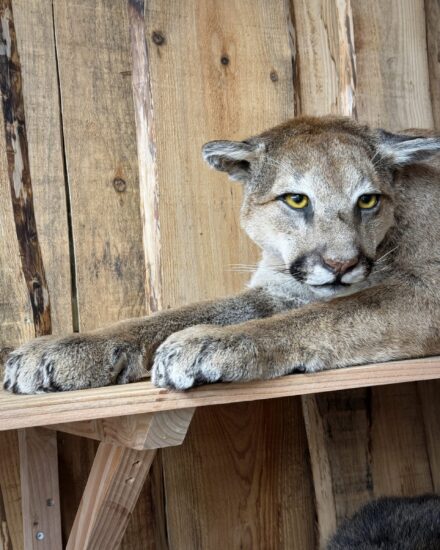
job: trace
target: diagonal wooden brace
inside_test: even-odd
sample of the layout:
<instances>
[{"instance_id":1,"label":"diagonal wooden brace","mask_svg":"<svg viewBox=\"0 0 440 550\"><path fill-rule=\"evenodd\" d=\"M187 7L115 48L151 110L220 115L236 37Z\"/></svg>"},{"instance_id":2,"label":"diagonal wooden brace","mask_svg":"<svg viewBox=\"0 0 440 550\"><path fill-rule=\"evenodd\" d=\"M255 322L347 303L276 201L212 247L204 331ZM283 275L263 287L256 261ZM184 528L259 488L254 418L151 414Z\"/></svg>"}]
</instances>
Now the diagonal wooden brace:
<instances>
[{"instance_id":1,"label":"diagonal wooden brace","mask_svg":"<svg viewBox=\"0 0 440 550\"><path fill-rule=\"evenodd\" d=\"M55 550L62 548L60 505L58 475L58 463L56 433L44 428L28 428L19 431L20 467L23 521L24 546L25 550L41 549Z\"/></svg>"},{"instance_id":2,"label":"diagonal wooden brace","mask_svg":"<svg viewBox=\"0 0 440 550\"><path fill-rule=\"evenodd\" d=\"M182 444L195 409L186 410L153 413L53 426L50 428L96 439L101 440L74 523L67 546L67 550L110 550L119 548L129 520L158 448Z\"/></svg>"}]
</instances>

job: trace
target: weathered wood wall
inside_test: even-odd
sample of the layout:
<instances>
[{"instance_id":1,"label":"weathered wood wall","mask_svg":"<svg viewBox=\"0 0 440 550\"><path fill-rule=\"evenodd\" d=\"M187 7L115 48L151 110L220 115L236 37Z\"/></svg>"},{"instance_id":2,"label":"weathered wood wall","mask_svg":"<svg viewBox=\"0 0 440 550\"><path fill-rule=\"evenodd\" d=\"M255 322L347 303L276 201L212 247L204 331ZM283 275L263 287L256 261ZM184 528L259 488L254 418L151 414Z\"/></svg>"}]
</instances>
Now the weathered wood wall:
<instances>
[{"instance_id":1,"label":"weathered wood wall","mask_svg":"<svg viewBox=\"0 0 440 550\"><path fill-rule=\"evenodd\" d=\"M117 320L200 299L239 291L246 277L229 269L232 263L254 263L258 253L239 229L240 188L202 165L200 145L213 138L242 138L298 114L342 113L389 129L440 125L439 0L273 0L111 0L0 0L0 78L4 107L0 117L0 349L13 347L37 333L91 329ZM440 489L440 462L438 384L430 382L259 403L212 407L197 412L184 445L159 452L122 544L125 550L157 549L290 548L312 549L323 543L339 522L366 500L383 494L410 495ZM0 431L0 549L23 549L16 434ZM58 439L63 536L68 536L95 451L95 443L63 434ZM21 230L23 211L36 226L27 235ZM31 295L43 296L40 309L32 308ZM10 126L9 96L15 111L15 127ZM40 269L40 280L32 279L32 264ZM22 182L27 186L26 194L16 187Z\"/></svg>"}]
</instances>

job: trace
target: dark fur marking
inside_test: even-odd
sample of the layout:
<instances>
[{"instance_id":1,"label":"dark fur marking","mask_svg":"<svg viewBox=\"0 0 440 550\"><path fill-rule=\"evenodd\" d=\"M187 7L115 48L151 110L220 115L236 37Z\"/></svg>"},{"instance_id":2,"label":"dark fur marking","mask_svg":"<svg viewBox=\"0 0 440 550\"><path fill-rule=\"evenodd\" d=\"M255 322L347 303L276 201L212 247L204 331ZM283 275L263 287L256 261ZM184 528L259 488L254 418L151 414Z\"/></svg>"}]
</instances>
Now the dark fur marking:
<instances>
[{"instance_id":1,"label":"dark fur marking","mask_svg":"<svg viewBox=\"0 0 440 550\"><path fill-rule=\"evenodd\" d=\"M306 256L302 256L298 258L291 264L291 265L289 269L290 274L297 280L300 282L304 282L307 274L306 273L304 269L304 264L306 260Z\"/></svg>"}]
</instances>

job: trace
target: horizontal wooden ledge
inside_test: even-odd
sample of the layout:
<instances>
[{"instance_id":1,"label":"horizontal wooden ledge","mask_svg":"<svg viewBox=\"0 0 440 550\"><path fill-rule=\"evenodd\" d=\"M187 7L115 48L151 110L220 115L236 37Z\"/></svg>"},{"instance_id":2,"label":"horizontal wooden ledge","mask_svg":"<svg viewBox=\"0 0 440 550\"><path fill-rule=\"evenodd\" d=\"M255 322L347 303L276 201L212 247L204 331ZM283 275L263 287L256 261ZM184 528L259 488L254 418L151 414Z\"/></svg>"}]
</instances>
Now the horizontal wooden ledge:
<instances>
[{"instance_id":1,"label":"horizontal wooden ledge","mask_svg":"<svg viewBox=\"0 0 440 550\"><path fill-rule=\"evenodd\" d=\"M149 382L141 382L124 385L68 392L33 395L16 395L0 391L0 430L13 429L95 419L230 403L243 402L356 388L436 379L440 378L440 357L427 358L392 362L353 367L308 374L295 374L272 380L247 383L238 383L207 385L185 392L175 392L156 388Z\"/></svg>"}]
</instances>

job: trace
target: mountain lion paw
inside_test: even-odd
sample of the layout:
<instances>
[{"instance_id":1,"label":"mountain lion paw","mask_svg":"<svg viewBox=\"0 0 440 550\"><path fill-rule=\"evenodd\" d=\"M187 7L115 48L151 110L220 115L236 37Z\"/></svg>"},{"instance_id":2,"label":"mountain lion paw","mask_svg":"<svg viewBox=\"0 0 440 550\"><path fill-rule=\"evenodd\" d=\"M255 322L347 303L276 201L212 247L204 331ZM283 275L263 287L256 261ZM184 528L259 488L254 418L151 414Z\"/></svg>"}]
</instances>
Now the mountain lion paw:
<instances>
[{"instance_id":1,"label":"mountain lion paw","mask_svg":"<svg viewBox=\"0 0 440 550\"><path fill-rule=\"evenodd\" d=\"M228 327L221 327L206 325L198 325L173 334L157 349L154 360L152 372L152 381L157 386L180 390L184 390L197 385L222 381L247 380L258 377L257 370L257 349L250 337L239 333Z\"/></svg>"},{"instance_id":2,"label":"mountain lion paw","mask_svg":"<svg viewBox=\"0 0 440 550\"><path fill-rule=\"evenodd\" d=\"M4 388L14 393L27 394L72 390L103 386L116 383L126 383L141 378L145 373L140 350L134 344L100 334L75 334L64 338L44 337L38 338L23 345L10 354L5 366Z\"/></svg>"}]
</instances>

